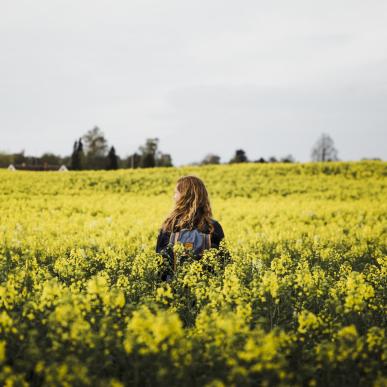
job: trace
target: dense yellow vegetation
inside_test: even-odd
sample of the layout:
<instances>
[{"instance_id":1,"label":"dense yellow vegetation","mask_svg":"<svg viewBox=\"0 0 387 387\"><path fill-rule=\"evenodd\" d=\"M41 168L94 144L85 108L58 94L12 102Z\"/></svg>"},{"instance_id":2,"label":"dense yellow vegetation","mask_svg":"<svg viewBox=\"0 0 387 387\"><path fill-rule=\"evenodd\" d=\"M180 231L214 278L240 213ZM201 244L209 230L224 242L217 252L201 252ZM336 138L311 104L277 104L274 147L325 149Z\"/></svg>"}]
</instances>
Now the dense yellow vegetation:
<instances>
[{"instance_id":1,"label":"dense yellow vegetation","mask_svg":"<svg viewBox=\"0 0 387 387\"><path fill-rule=\"evenodd\" d=\"M290 386L366 385L385 386L387 382L386 300L387 264L386 231L387 200L386 187L387 162L352 162L289 164L249 164L144 170L45 172L0 171L0 383L7 385L89 385L94 386L147 385L263 385ZM222 225L226 236L220 250L208 250L201 261L192 261L180 266L172 283L160 282L159 272L164 262L155 251L157 232L162 221L172 208L173 187L178 176L194 174L203 179L209 191L214 216Z\"/></svg>"}]
</instances>

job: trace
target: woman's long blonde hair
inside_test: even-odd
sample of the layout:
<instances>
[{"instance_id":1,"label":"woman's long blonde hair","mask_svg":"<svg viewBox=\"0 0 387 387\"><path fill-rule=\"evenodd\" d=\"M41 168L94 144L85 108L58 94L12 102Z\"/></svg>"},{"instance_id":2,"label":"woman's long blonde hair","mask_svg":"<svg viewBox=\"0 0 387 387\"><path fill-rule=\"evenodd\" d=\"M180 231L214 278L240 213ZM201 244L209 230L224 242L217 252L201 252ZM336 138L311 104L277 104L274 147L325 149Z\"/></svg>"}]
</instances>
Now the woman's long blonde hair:
<instances>
[{"instance_id":1,"label":"woman's long blonde hair","mask_svg":"<svg viewBox=\"0 0 387 387\"><path fill-rule=\"evenodd\" d=\"M202 232L213 232L214 229L211 221L212 213L207 190L202 180L196 176L188 175L178 179L176 187L180 194L180 196L176 203L174 208L170 214L165 220L162 225L163 231L173 232L178 231L183 228L191 229L196 228Z\"/></svg>"}]
</instances>

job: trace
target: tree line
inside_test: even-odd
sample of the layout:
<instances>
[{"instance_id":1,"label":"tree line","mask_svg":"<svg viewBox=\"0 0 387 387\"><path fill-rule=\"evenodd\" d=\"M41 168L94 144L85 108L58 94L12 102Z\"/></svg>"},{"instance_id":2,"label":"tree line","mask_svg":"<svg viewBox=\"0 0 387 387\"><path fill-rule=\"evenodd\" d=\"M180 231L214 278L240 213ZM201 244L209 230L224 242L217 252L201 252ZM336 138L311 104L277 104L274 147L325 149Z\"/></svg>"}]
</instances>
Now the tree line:
<instances>
[{"instance_id":1,"label":"tree line","mask_svg":"<svg viewBox=\"0 0 387 387\"><path fill-rule=\"evenodd\" d=\"M76 170L89 169L105 169L109 170L121 168L140 168L163 167L173 167L171 155L164 153L159 150L159 138L151 138L147 139L144 145L140 146L138 151L122 159L116 153L115 146L108 147L108 143L102 131L97 126L90 130L83 136L74 142L72 154L68 163L70 169Z\"/></svg>"},{"instance_id":2,"label":"tree line","mask_svg":"<svg viewBox=\"0 0 387 387\"><path fill-rule=\"evenodd\" d=\"M91 169L100 170L100 169L111 170L122 168L140 168L163 167L173 167L171 155L159 151L159 138L150 138L146 140L145 144L139 147L137 151L123 159L117 154L114 146L109 146L108 142L102 130L96 126L74 141L72 151L70 155L62 157L51 153L44 153L41 157L27 156L23 152L10 154L4 152L0 152L0 167L6 167L12 165L19 169L48 170L57 170L59 166L63 165L72 170L87 170Z\"/></svg>"},{"instance_id":3,"label":"tree line","mask_svg":"<svg viewBox=\"0 0 387 387\"><path fill-rule=\"evenodd\" d=\"M61 164L72 170L97 169L111 170L123 168L138 168L171 167L173 166L172 158L170 154L161 152L159 148L159 138L147 138L145 144L139 147L138 151L123 158L117 155L114 146L109 146L106 138L100 127L96 126L74 141L72 152L70 155L63 157L50 153L44 153L41 157L25 156L24 152L9 154L4 152L0 152L0 167L7 167L11 164L18 169L32 169L43 170L58 169ZM338 152L334 145L333 139L327 134L323 133L312 148L311 155L311 161L339 161ZM234 156L226 163L246 163L250 162L259 163L268 163L281 162L292 163L297 162L291 154L280 158L273 156L266 158L261 157L251 161L243 149L236 149ZM191 163L191 165L198 165L221 164L221 156L209 152L201 161Z\"/></svg>"}]
</instances>

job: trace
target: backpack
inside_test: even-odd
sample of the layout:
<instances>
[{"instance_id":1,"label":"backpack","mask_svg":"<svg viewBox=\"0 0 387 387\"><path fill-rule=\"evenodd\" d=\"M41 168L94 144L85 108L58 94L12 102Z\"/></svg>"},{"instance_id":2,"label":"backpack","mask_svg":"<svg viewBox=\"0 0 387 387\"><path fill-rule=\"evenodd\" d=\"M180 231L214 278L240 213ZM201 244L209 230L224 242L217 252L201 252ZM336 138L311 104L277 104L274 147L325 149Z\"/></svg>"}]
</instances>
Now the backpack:
<instances>
[{"instance_id":1,"label":"backpack","mask_svg":"<svg viewBox=\"0 0 387 387\"><path fill-rule=\"evenodd\" d=\"M190 230L184 228L177 232L172 232L170 236L169 243L172 246L178 242L182 243L185 249L192 251L197 258L201 258L202 255L205 249L211 249L211 234L203 233L196 229ZM176 260L174 256L173 262L174 272L176 269Z\"/></svg>"}]
</instances>

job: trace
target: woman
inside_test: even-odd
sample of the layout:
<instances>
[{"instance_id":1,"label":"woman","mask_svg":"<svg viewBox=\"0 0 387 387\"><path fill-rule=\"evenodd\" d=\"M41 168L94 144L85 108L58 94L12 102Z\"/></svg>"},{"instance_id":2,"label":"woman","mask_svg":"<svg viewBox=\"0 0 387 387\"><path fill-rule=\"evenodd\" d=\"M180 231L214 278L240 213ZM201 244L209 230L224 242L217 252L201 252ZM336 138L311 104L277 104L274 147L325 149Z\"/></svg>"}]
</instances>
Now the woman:
<instances>
[{"instance_id":1,"label":"woman","mask_svg":"<svg viewBox=\"0 0 387 387\"><path fill-rule=\"evenodd\" d=\"M204 247L219 248L220 241L224 238L224 233L222 227L216 220L212 219L212 212L207 191L203 181L197 177L189 175L179 178L176 185L174 194L175 206L171 213L164 221L158 235L156 247L156 252L161 254L173 261L173 254L171 246L175 241L178 241L178 233L184 229L191 230L196 230L200 233L209 234L209 243Z\"/></svg>"}]
</instances>

